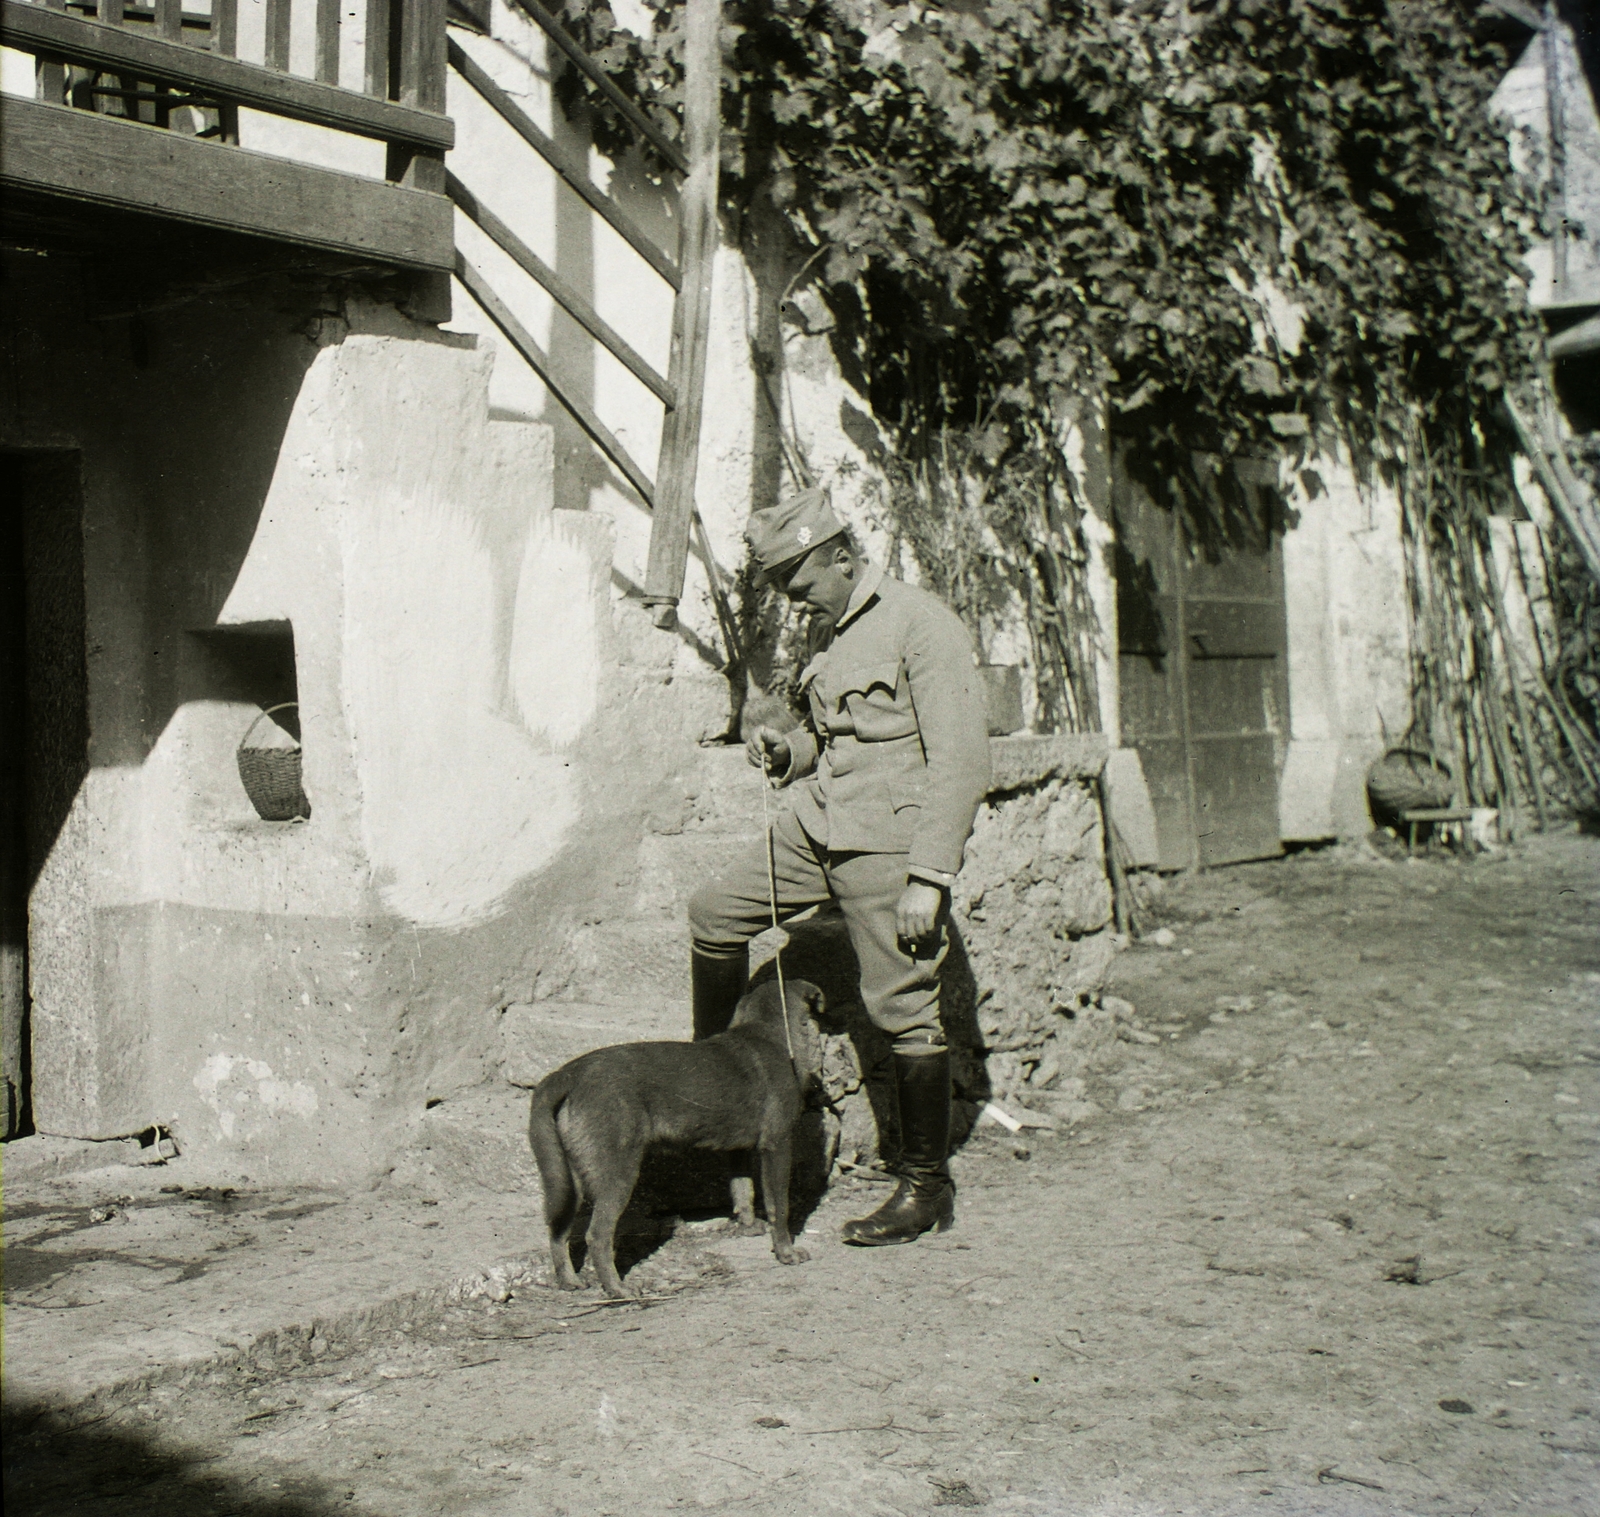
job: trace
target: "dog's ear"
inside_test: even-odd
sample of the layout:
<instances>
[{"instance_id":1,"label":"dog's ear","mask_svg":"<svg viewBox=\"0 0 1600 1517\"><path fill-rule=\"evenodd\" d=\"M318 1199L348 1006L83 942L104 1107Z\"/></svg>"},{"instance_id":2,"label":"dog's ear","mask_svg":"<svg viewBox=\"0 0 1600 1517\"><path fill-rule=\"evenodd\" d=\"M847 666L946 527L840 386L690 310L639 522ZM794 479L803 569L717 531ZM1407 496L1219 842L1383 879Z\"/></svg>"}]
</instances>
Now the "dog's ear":
<instances>
[{"instance_id":1,"label":"dog's ear","mask_svg":"<svg viewBox=\"0 0 1600 1517\"><path fill-rule=\"evenodd\" d=\"M816 1002L822 996L815 986L806 983L803 993L798 984L790 984L789 989L789 1039L797 1076L803 1087L810 1081L820 1078L823 1060L823 1047L818 1027L814 1019Z\"/></svg>"}]
</instances>

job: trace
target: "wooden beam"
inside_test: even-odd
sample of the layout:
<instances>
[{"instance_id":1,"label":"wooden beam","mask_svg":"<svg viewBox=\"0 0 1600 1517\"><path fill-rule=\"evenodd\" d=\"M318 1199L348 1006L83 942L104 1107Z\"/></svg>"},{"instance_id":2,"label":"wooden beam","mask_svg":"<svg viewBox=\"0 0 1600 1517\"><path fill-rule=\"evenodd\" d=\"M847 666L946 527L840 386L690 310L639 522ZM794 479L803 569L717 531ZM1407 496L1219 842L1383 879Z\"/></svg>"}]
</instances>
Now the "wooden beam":
<instances>
[{"instance_id":1,"label":"wooden beam","mask_svg":"<svg viewBox=\"0 0 1600 1517\"><path fill-rule=\"evenodd\" d=\"M680 193L680 261L684 281L675 307L672 354L668 377L680 402L664 419L656 476L657 486L645 585L646 603L652 605L657 626L672 626L684 583L695 504L695 491L708 345L714 259L718 242L718 183L721 115L720 0L685 0L685 132L690 171Z\"/></svg>"},{"instance_id":2,"label":"wooden beam","mask_svg":"<svg viewBox=\"0 0 1600 1517\"><path fill-rule=\"evenodd\" d=\"M586 167L557 145L452 37L448 41L449 63L519 136L539 153L568 186L614 229L676 292L683 281L677 265L647 236L619 206L590 182Z\"/></svg>"},{"instance_id":3,"label":"wooden beam","mask_svg":"<svg viewBox=\"0 0 1600 1517\"><path fill-rule=\"evenodd\" d=\"M98 114L10 97L0 118L0 185L38 191L68 200L135 211L301 245L358 254L383 263L448 272L454 265L453 210L447 198L240 149Z\"/></svg>"},{"instance_id":4,"label":"wooden beam","mask_svg":"<svg viewBox=\"0 0 1600 1517\"><path fill-rule=\"evenodd\" d=\"M1572 469L1554 415L1554 407L1547 396L1540 396L1531 410L1523 410L1509 390L1502 393L1503 402L1550 503L1560 517L1595 581L1600 584L1600 509L1586 483Z\"/></svg>"},{"instance_id":5,"label":"wooden beam","mask_svg":"<svg viewBox=\"0 0 1600 1517\"><path fill-rule=\"evenodd\" d=\"M464 288L539 377L557 401L567 410L635 490L647 511L653 511L654 489L641 469L588 405L567 389L553 369L548 356L475 268L458 250L456 273ZM730 663L742 666L744 657L734 617L704 524L696 510L692 518L695 535L694 550L705 566Z\"/></svg>"},{"instance_id":6,"label":"wooden beam","mask_svg":"<svg viewBox=\"0 0 1600 1517\"><path fill-rule=\"evenodd\" d=\"M1600 350L1600 314L1581 321L1547 340L1547 350L1552 360L1582 355Z\"/></svg>"},{"instance_id":7,"label":"wooden beam","mask_svg":"<svg viewBox=\"0 0 1600 1517\"><path fill-rule=\"evenodd\" d=\"M226 57L98 21L91 21L18 0L0 0L0 37L6 45L164 84L182 84L215 93L234 104L373 138L446 150L454 145L454 124L442 113L411 108Z\"/></svg>"},{"instance_id":8,"label":"wooden beam","mask_svg":"<svg viewBox=\"0 0 1600 1517\"><path fill-rule=\"evenodd\" d=\"M573 287L532 251L505 222L488 209L454 174L447 174L446 192L454 202L484 233L552 296L558 304L670 410L676 403L672 387L615 331Z\"/></svg>"},{"instance_id":9,"label":"wooden beam","mask_svg":"<svg viewBox=\"0 0 1600 1517\"><path fill-rule=\"evenodd\" d=\"M653 500L653 486L616 437L604 425L590 407L567 387L553 368L548 356L465 256L456 252L456 274L463 286L543 382L557 401L565 408L640 496L648 508Z\"/></svg>"},{"instance_id":10,"label":"wooden beam","mask_svg":"<svg viewBox=\"0 0 1600 1517\"><path fill-rule=\"evenodd\" d=\"M542 28L559 49L605 96L636 132L650 143L668 164L681 175L687 175L690 168L681 148L657 128L634 102L629 99L606 73L566 31L555 17L537 0L514 0L515 4Z\"/></svg>"}]
</instances>

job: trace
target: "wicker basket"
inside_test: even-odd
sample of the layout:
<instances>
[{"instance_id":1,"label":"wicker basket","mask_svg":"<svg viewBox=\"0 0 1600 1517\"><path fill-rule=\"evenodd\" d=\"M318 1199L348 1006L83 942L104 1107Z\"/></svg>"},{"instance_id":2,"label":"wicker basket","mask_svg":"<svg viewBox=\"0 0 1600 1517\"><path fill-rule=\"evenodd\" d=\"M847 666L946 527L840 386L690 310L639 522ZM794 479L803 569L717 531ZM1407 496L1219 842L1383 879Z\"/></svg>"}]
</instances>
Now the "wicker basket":
<instances>
[{"instance_id":1,"label":"wicker basket","mask_svg":"<svg viewBox=\"0 0 1600 1517\"><path fill-rule=\"evenodd\" d=\"M1408 811L1447 807L1453 803L1454 787L1451 770L1430 754L1421 750L1399 748L1391 750L1368 768L1367 788L1375 819L1392 823Z\"/></svg>"},{"instance_id":2,"label":"wicker basket","mask_svg":"<svg viewBox=\"0 0 1600 1517\"><path fill-rule=\"evenodd\" d=\"M258 815L264 820L285 821L310 818L311 808L302 786L302 750L298 743L292 748L264 748L251 746L251 738L261 721L278 711L296 708L297 702L286 702L259 712L241 741L236 756L241 782Z\"/></svg>"}]
</instances>

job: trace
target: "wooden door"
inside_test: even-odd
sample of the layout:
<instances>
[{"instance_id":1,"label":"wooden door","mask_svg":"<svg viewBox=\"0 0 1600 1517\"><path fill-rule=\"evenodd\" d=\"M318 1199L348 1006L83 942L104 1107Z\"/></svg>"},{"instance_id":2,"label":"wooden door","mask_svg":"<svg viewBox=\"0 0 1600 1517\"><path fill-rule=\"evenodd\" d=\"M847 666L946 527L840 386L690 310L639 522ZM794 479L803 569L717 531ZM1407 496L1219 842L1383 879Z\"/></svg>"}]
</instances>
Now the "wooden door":
<instances>
[{"instance_id":1,"label":"wooden door","mask_svg":"<svg viewBox=\"0 0 1600 1517\"><path fill-rule=\"evenodd\" d=\"M1244 506L1231 512L1228 540L1195 545L1178 513L1160 508L1121 465L1114 480L1121 729L1124 743L1139 751L1155 814L1161 867L1175 869L1209 866L1280 854L1278 783L1288 741L1286 635L1280 523L1270 466L1243 460L1233 466Z\"/></svg>"}]
</instances>

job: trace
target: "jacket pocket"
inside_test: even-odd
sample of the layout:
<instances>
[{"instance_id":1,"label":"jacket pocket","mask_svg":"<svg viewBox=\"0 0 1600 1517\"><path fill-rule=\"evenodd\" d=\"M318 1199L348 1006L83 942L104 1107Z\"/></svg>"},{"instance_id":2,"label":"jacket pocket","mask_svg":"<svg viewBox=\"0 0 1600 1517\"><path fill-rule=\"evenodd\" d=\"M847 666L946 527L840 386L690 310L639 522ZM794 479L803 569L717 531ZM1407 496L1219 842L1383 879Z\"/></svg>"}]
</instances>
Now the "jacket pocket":
<instances>
[{"instance_id":1,"label":"jacket pocket","mask_svg":"<svg viewBox=\"0 0 1600 1517\"><path fill-rule=\"evenodd\" d=\"M911 809L919 809L926 803L926 792L924 784L919 780L909 780L889 779L888 784L889 798L892 809L898 814Z\"/></svg>"},{"instance_id":2,"label":"jacket pocket","mask_svg":"<svg viewBox=\"0 0 1600 1517\"><path fill-rule=\"evenodd\" d=\"M908 688L904 688L901 665L897 662L858 666L843 672L838 681L838 703L848 711L857 739L864 742L887 741L912 735L918 730Z\"/></svg>"}]
</instances>

